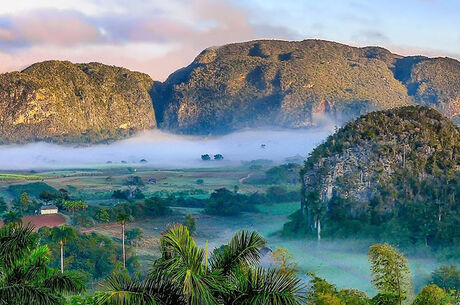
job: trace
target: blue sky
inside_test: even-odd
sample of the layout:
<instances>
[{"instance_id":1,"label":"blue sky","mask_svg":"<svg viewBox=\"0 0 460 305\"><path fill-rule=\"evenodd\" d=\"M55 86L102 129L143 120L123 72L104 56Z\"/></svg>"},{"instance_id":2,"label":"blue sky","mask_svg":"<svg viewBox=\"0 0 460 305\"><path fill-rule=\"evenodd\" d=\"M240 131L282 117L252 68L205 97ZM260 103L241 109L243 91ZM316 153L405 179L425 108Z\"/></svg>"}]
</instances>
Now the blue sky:
<instances>
[{"instance_id":1,"label":"blue sky","mask_svg":"<svg viewBox=\"0 0 460 305\"><path fill-rule=\"evenodd\" d=\"M234 42L256 39L280 39L297 40L316 38L336 41L357 46L374 45L382 46L402 55L448 56L460 59L460 0L395 0L375 1L353 0L348 1L330 0L305 1L241 0L160 0L17 0L4 2L0 7L0 72L22 69L34 62L50 59L64 59L76 62L99 61L108 64L118 65L145 72L160 80L176 69L186 65L204 48Z\"/></svg>"}]
</instances>

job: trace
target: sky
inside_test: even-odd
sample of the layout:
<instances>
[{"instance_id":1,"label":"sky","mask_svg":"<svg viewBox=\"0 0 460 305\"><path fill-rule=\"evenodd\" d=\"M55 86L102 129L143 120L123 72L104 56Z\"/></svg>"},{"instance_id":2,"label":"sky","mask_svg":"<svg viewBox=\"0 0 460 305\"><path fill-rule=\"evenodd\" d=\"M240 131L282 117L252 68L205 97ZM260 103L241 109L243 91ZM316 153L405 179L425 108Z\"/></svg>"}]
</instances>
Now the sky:
<instances>
[{"instance_id":1,"label":"sky","mask_svg":"<svg viewBox=\"0 0 460 305\"><path fill-rule=\"evenodd\" d=\"M315 38L335 41L356 46L379 45L401 55L447 56L460 59L460 0L307 0L109 0L0 0L0 72L20 70L35 62L53 59L87 62L96 61L111 65L121 66L146 73L156 80L163 80L176 69L186 66L204 49L208 47L256 39L272 39L299 40Z\"/></svg>"}]
</instances>

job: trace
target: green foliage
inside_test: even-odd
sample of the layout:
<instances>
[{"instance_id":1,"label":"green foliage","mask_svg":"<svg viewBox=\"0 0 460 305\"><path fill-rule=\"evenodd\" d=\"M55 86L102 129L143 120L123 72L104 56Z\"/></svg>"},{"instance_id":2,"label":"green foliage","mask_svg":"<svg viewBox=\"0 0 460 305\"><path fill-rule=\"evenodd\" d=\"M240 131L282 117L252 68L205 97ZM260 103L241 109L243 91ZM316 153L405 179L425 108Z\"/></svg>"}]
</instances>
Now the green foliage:
<instances>
[{"instance_id":1,"label":"green foliage","mask_svg":"<svg viewBox=\"0 0 460 305\"><path fill-rule=\"evenodd\" d=\"M202 156L201 154L201 159L204 161L210 161L211 160L211 156L210 158L209 154L203 154Z\"/></svg>"},{"instance_id":2,"label":"green foliage","mask_svg":"<svg viewBox=\"0 0 460 305\"><path fill-rule=\"evenodd\" d=\"M27 193L24 192L19 196L12 201L14 209L20 213L24 214L28 214L33 213L38 209L40 205L37 201L33 200L31 200Z\"/></svg>"},{"instance_id":3,"label":"green foliage","mask_svg":"<svg viewBox=\"0 0 460 305\"><path fill-rule=\"evenodd\" d=\"M374 109L382 109L409 104L409 99L406 87L395 78L391 69L395 61L394 56L389 51L376 48L359 49L331 42L315 40L306 40L299 42L271 41L255 41L232 44L205 50L189 66L174 73L155 91L154 98L162 108L157 118L162 127L186 133L215 134L251 126L267 126L298 127L311 126L317 123L312 114L316 111L337 113L339 121L344 121ZM195 109L184 114L178 115L178 109Z\"/></svg>"},{"instance_id":4,"label":"green foliage","mask_svg":"<svg viewBox=\"0 0 460 305\"><path fill-rule=\"evenodd\" d=\"M460 271L454 264L449 266L442 266L433 271L431 279L432 283L448 291L451 290L455 290L460 292Z\"/></svg>"},{"instance_id":5,"label":"green foliage","mask_svg":"<svg viewBox=\"0 0 460 305\"><path fill-rule=\"evenodd\" d=\"M214 160L219 161L219 160L223 160L224 158L222 154L216 154L213 156Z\"/></svg>"},{"instance_id":6,"label":"green foliage","mask_svg":"<svg viewBox=\"0 0 460 305\"><path fill-rule=\"evenodd\" d=\"M29 195L39 198L40 194L43 192L47 191L51 193L59 193L57 192L59 191L54 188L43 182L32 182L34 183L20 184L13 184L8 186L8 190L14 197L18 197L22 195L23 193L27 193Z\"/></svg>"},{"instance_id":7,"label":"green foliage","mask_svg":"<svg viewBox=\"0 0 460 305\"><path fill-rule=\"evenodd\" d=\"M299 172L302 167L298 164L292 163L288 163L282 165L273 167L265 171L264 176L253 176L245 179L243 183L248 184L273 184L277 185L282 184L299 184Z\"/></svg>"},{"instance_id":8,"label":"green foliage","mask_svg":"<svg viewBox=\"0 0 460 305\"><path fill-rule=\"evenodd\" d=\"M99 208L96 213L95 215L95 219L101 222L109 223L110 222L110 218L109 214L106 209Z\"/></svg>"},{"instance_id":9,"label":"green foliage","mask_svg":"<svg viewBox=\"0 0 460 305\"><path fill-rule=\"evenodd\" d=\"M87 203L82 201L83 200L67 200L62 203L63 207L69 211L74 212L80 210L85 210L88 206L88 204Z\"/></svg>"},{"instance_id":10,"label":"green foliage","mask_svg":"<svg viewBox=\"0 0 460 305\"><path fill-rule=\"evenodd\" d=\"M135 228L131 230L128 230L125 232L127 244L131 245L135 245L139 242L140 242L143 237L143 233L142 229L138 228Z\"/></svg>"},{"instance_id":11,"label":"green foliage","mask_svg":"<svg viewBox=\"0 0 460 305\"><path fill-rule=\"evenodd\" d=\"M256 266L260 258L260 250L266 243L258 233L241 232L235 235L228 244L213 253L208 263L208 256L207 249L200 249L190 235L188 230L185 226L177 225L165 233L161 240L161 257L155 261L146 279L131 278L124 273L111 275L103 284L103 290L99 292L98 299L101 304L151 304L174 305L200 305L204 304L215 305L233 304L238 305L273 305L277 304L296 305L303 304L304 298L302 294L303 285L300 280L292 274L282 273L278 270L266 270Z\"/></svg>"},{"instance_id":12,"label":"green foliage","mask_svg":"<svg viewBox=\"0 0 460 305\"><path fill-rule=\"evenodd\" d=\"M398 302L405 300L411 291L411 284L410 271L407 259L394 248L387 244L375 244L370 247L369 252L369 261L371 264L372 282L379 292L384 294L389 293L398 296Z\"/></svg>"},{"instance_id":13,"label":"green foliage","mask_svg":"<svg viewBox=\"0 0 460 305\"><path fill-rule=\"evenodd\" d=\"M6 202L5 201L3 197L0 197L0 214L2 214L7 211L8 207Z\"/></svg>"},{"instance_id":14,"label":"green foliage","mask_svg":"<svg viewBox=\"0 0 460 305\"><path fill-rule=\"evenodd\" d=\"M3 128L0 132L1 143L24 143L34 141L86 143L98 143L116 140L132 135L137 131L144 130L156 127L155 117L151 98L149 92L153 85L152 79L145 74L134 72L118 67L104 65L99 63L75 64L65 61L46 61L34 64L22 71L4 74L0 74L0 107L2 111L1 116L5 118L2 123ZM46 110L34 111L35 107L40 104L43 99L48 101ZM10 96L8 92L24 92L16 97ZM50 117L49 113L57 114ZM68 120L69 116L75 119Z\"/></svg>"},{"instance_id":15,"label":"green foliage","mask_svg":"<svg viewBox=\"0 0 460 305\"><path fill-rule=\"evenodd\" d=\"M187 214L184 220L184 221L183 225L186 226L192 236L195 233L196 229L196 218L191 214Z\"/></svg>"},{"instance_id":16,"label":"green foliage","mask_svg":"<svg viewBox=\"0 0 460 305\"><path fill-rule=\"evenodd\" d=\"M71 242L66 242L64 256L65 270L74 271L79 271L87 275L89 279L97 280L105 278L119 266L118 262L122 259L122 252L121 245L115 242L110 238L104 235L96 233L84 234L74 229L75 235ZM51 249L52 257L50 264L53 267L58 267L60 264L60 250L59 239L53 238L61 228L51 228L43 227L39 231L41 245L46 245ZM135 272L138 268L138 262L135 256L130 255L131 259L127 260L127 267L130 272ZM128 254L131 250L128 247Z\"/></svg>"},{"instance_id":17,"label":"green foliage","mask_svg":"<svg viewBox=\"0 0 460 305\"><path fill-rule=\"evenodd\" d=\"M5 225L0 230L0 304L5 305L13 304L18 305L60 305L64 303L64 293L78 293L84 290L84 280L81 275L74 273L65 273L61 274L56 270L48 267L51 258L50 251L46 245L39 246L39 239L37 234L33 232L33 227L29 226L15 225Z\"/></svg>"},{"instance_id":18,"label":"green foliage","mask_svg":"<svg viewBox=\"0 0 460 305\"><path fill-rule=\"evenodd\" d=\"M141 187L145 185L141 177L137 176L129 176L124 182L125 185L130 186L136 186Z\"/></svg>"},{"instance_id":19,"label":"green foliage","mask_svg":"<svg viewBox=\"0 0 460 305\"><path fill-rule=\"evenodd\" d=\"M441 288L433 284L424 287L419 293L412 304L415 305L454 305L452 298Z\"/></svg>"},{"instance_id":20,"label":"green foliage","mask_svg":"<svg viewBox=\"0 0 460 305\"><path fill-rule=\"evenodd\" d=\"M2 218L4 223L7 224L17 223L21 223L22 221L22 215L20 212L16 211L10 211L6 213L5 213Z\"/></svg>"},{"instance_id":21,"label":"green foliage","mask_svg":"<svg viewBox=\"0 0 460 305\"><path fill-rule=\"evenodd\" d=\"M243 212L247 212L254 211L254 207L251 203L251 198L247 196L240 194L236 194L224 188L222 188L214 191L211 195L205 208L205 212L212 215L231 216L236 216Z\"/></svg>"},{"instance_id":22,"label":"green foliage","mask_svg":"<svg viewBox=\"0 0 460 305\"><path fill-rule=\"evenodd\" d=\"M345 125L323 143L313 150L301 171L302 183L302 213L292 219L297 222L286 226L285 235L313 234L315 217L311 214L312 208L319 206L316 199L307 197L314 191L320 194L320 201L328 209L322 220L324 236L337 237L359 236L393 243L405 248L425 247L427 251L435 251L444 259L458 259L460 252L452 246L460 241L460 233L457 229L460 209L460 173L458 165L460 161L460 129L435 110L419 106L410 106L383 111L373 112Z\"/></svg>"},{"instance_id":23,"label":"green foliage","mask_svg":"<svg viewBox=\"0 0 460 305\"><path fill-rule=\"evenodd\" d=\"M338 290L334 285L327 282L327 281L312 274L309 274L313 277L310 281L311 286L308 292L308 298L307 305L312 305L371 305L371 301L366 294L360 291L352 289L348 289Z\"/></svg>"}]
</instances>

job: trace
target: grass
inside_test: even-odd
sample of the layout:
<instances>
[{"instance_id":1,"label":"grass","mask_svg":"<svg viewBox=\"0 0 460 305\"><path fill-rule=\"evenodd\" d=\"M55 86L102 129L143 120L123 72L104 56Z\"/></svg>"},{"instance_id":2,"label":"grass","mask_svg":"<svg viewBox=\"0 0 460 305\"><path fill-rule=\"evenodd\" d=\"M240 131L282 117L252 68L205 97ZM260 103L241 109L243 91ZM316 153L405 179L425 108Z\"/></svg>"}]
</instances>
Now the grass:
<instances>
[{"instance_id":1,"label":"grass","mask_svg":"<svg viewBox=\"0 0 460 305\"><path fill-rule=\"evenodd\" d=\"M43 179L43 177L39 175L31 174L14 174L4 173L0 173L0 181L11 180L39 180Z\"/></svg>"}]
</instances>

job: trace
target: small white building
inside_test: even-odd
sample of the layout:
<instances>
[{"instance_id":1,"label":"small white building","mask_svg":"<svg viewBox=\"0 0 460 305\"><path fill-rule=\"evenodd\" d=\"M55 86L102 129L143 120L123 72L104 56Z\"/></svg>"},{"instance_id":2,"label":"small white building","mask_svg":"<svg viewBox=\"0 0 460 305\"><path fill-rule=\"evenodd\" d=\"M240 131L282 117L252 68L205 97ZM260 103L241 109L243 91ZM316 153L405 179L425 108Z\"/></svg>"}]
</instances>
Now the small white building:
<instances>
[{"instance_id":1,"label":"small white building","mask_svg":"<svg viewBox=\"0 0 460 305\"><path fill-rule=\"evenodd\" d=\"M57 206L53 205L43 205L40 209L40 213L41 215L56 214L58 213L58 209Z\"/></svg>"}]
</instances>

